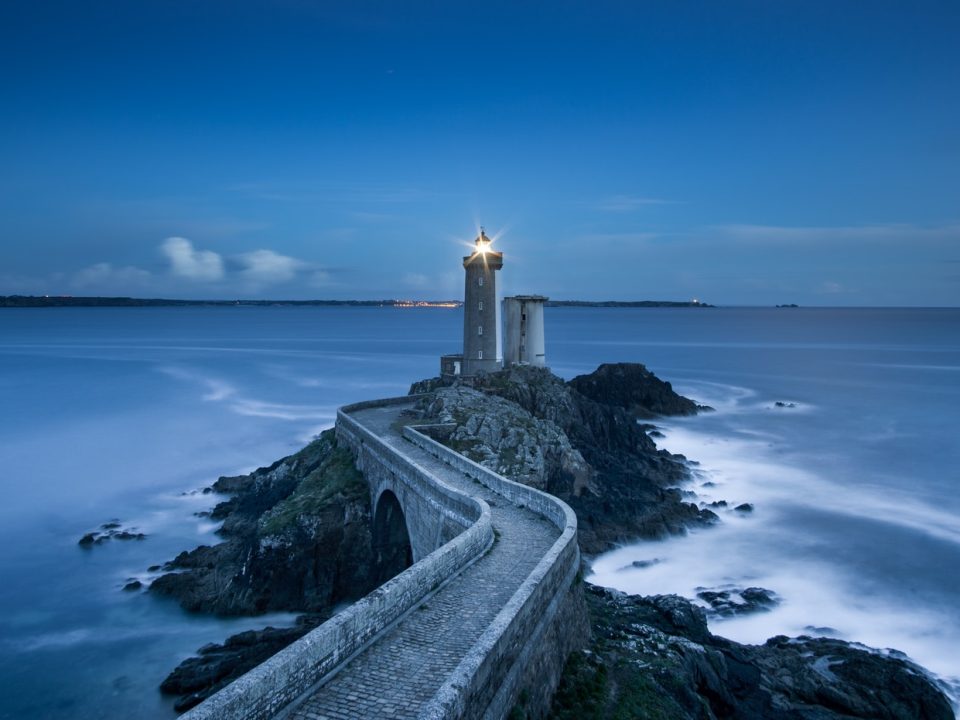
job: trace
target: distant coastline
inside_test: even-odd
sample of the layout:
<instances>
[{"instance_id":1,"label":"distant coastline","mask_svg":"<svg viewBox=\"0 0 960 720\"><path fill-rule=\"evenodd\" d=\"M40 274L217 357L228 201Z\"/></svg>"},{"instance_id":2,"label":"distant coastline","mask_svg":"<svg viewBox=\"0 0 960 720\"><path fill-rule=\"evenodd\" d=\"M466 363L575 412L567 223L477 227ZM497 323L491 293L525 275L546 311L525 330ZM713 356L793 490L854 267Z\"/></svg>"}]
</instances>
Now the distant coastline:
<instances>
[{"instance_id":1,"label":"distant coastline","mask_svg":"<svg viewBox=\"0 0 960 720\"><path fill-rule=\"evenodd\" d=\"M462 308L462 301L450 300L437 300L433 301L394 299L374 300L191 300L155 298L56 296L31 296L12 295L0 297L0 307L193 307L250 306L258 307L277 306L371 307L422 308L426 307L441 308ZM711 308L715 306L697 301L682 302L676 301L599 301L555 300L546 302L547 307L666 307L671 308L682 307Z\"/></svg>"}]
</instances>

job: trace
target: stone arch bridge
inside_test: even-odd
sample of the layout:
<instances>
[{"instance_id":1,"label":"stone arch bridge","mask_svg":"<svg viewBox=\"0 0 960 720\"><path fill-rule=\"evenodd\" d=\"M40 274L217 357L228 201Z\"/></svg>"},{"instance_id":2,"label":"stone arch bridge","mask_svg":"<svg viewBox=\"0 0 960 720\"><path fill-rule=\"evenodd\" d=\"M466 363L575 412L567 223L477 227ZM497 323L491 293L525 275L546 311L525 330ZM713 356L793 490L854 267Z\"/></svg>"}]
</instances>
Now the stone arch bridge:
<instances>
[{"instance_id":1,"label":"stone arch bridge","mask_svg":"<svg viewBox=\"0 0 960 720\"><path fill-rule=\"evenodd\" d=\"M503 718L520 699L536 714L546 708L568 654L586 629L577 580L580 565L575 514L565 503L549 495L506 479L431 439L433 428L404 425L404 413L414 406L416 395L349 405L337 411L337 439L350 448L370 487L375 551L384 574L407 567L383 585L182 716L186 720L285 718L303 720L363 718Z\"/></svg>"}]
</instances>

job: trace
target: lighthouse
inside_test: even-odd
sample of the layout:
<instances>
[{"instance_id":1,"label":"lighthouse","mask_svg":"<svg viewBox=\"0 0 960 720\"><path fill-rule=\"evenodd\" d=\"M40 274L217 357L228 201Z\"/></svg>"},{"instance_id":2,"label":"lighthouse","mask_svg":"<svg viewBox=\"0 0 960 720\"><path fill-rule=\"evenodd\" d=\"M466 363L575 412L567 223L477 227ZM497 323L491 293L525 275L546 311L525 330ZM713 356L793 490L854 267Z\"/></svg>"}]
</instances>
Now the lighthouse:
<instances>
[{"instance_id":1,"label":"lighthouse","mask_svg":"<svg viewBox=\"0 0 960 720\"><path fill-rule=\"evenodd\" d=\"M497 294L497 273L503 266L503 254L491 249L491 240L481 228L472 253L462 259L465 272L463 353L441 355L440 360L441 376L449 379L460 377L467 379L475 377L479 374L496 372L506 365L523 365L545 367L543 308L547 298L540 295L519 295L504 299L502 308L506 316L506 323L501 336L501 306ZM506 345L506 357L502 349L502 343Z\"/></svg>"},{"instance_id":2,"label":"lighthouse","mask_svg":"<svg viewBox=\"0 0 960 720\"><path fill-rule=\"evenodd\" d=\"M503 267L503 254L491 249L491 241L481 227L472 254L463 258L463 266L465 270L463 358L461 371L463 375L472 376L480 372L496 372L502 365L500 329L500 307L497 296L496 273Z\"/></svg>"}]
</instances>

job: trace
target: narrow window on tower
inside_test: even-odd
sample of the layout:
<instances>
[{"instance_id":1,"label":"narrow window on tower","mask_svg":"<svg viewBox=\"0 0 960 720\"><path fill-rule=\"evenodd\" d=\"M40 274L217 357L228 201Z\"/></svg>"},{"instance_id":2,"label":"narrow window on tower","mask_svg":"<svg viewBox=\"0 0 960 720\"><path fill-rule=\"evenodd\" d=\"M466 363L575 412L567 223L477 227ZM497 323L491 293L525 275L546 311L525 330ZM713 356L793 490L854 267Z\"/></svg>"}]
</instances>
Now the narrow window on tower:
<instances>
[{"instance_id":1,"label":"narrow window on tower","mask_svg":"<svg viewBox=\"0 0 960 720\"><path fill-rule=\"evenodd\" d=\"M483 329L482 325L480 326L478 326L478 335L482 336L483 334Z\"/></svg>"},{"instance_id":2,"label":"narrow window on tower","mask_svg":"<svg viewBox=\"0 0 960 720\"><path fill-rule=\"evenodd\" d=\"M479 286L483 286L484 282L484 279L482 275L478 277L478 284Z\"/></svg>"},{"instance_id":3,"label":"narrow window on tower","mask_svg":"<svg viewBox=\"0 0 960 720\"><path fill-rule=\"evenodd\" d=\"M482 300L478 302L478 310L481 311L483 310L483 302Z\"/></svg>"},{"instance_id":4,"label":"narrow window on tower","mask_svg":"<svg viewBox=\"0 0 960 720\"><path fill-rule=\"evenodd\" d=\"M478 350L478 358L476 359L482 360L483 358L483 352L482 350Z\"/></svg>"}]
</instances>

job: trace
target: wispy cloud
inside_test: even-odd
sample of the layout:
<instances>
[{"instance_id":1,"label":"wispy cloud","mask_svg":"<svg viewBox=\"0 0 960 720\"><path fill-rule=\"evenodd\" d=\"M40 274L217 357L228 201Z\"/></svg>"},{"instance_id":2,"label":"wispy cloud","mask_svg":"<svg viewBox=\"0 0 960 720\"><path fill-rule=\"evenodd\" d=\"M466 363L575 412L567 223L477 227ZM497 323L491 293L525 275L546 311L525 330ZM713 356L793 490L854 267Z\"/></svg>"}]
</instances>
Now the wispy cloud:
<instances>
[{"instance_id":1,"label":"wispy cloud","mask_svg":"<svg viewBox=\"0 0 960 720\"><path fill-rule=\"evenodd\" d=\"M811 244L841 241L857 241L861 242L960 239L960 225L921 226L910 224L885 224L842 226L786 226L743 224L717 226L713 230L726 238L751 243Z\"/></svg>"},{"instance_id":2,"label":"wispy cloud","mask_svg":"<svg viewBox=\"0 0 960 720\"><path fill-rule=\"evenodd\" d=\"M582 247L584 244L597 245L597 244L609 246L615 245L622 246L639 246L648 244L652 241L665 239L663 235L657 233L645 232L624 232L622 233L596 233L580 236L574 239L575 244Z\"/></svg>"},{"instance_id":3,"label":"wispy cloud","mask_svg":"<svg viewBox=\"0 0 960 720\"><path fill-rule=\"evenodd\" d=\"M170 237L161 244L161 251L169 261L171 274L176 278L209 283L225 281L237 282L248 291L255 292L269 286L288 284L300 280L312 286L329 286L332 282L333 271L329 268L266 248L258 249L248 252L225 256L213 251L197 249L191 241L182 237Z\"/></svg>"},{"instance_id":4,"label":"wispy cloud","mask_svg":"<svg viewBox=\"0 0 960 720\"><path fill-rule=\"evenodd\" d=\"M399 204L419 202L435 199L441 193L419 187L400 185L396 186L376 185L327 185L293 186L269 182L234 184L226 189L257 200L288 203L346 203Z\"/></svg>"},{"instance_id":5,"label":"wispy cloud","mask_svg":"<svg viewBox=\"0 0 960 720\"><path fill-rule=\"evenodd\" d=\"M606 212L618 212L618 213L635 211L646 206L651 206L677 204L678 201L648 196L615 195L603 199L595 203L596 209Z\"/></svg>"},{"instance_id":6,"label":"wispy cloud","mask_svg":"<svg viewBox=\"0 0 960 720\"><path fill-rule=\"evenodd\" d=\"M267 285L288 282L294 279L300 271L307 267L306 263L296 258L283 255L267 249L262 249L240 255L239 259L244 268L239 272L243 280L255 285Z\"/></svg>"},{"instance_id":7,"label":"wispy cloud","mask_svg":"<svg viewBox=\"0 0 960 720\"><path fill-rule=\"evenodd\" d=\"M110 263L101 262L82 269L75 273L71 281L71 285L77 288L100 287L142 287L148 284L152 277L150 272L134 266L116 267Z\"/></svg>"},{"instance_id":8,"label":"wispy cloud","mask_svg":"<svg viewBox=\"0 0 960 720\"><path fill-rule=\"evenodd\" d=\"M836 281L830 280L825 280L814 290L819 294L834 295L854 292L853 290Z\"/></svg>"},{"instance_id":9,"label":"wispy cloud","mask_svg":"<svg viewBox=\"0 0 960 720\"><path fill-rule=\"evenodd\" d=\"M311 272L308 279L308 284L313 287L324 288L335 284L332 273L330 271L322 269L318 269Z\"/></svg>"},{"instance_id":10,"label":"wispy cloud","mask_svg":"<svg viewBox=\"0 0 960 720\"><path fill-rule=\"evenodd\" d=\"M192 280L205 281L215 281L223 278L225 273L223 259L219 254L212 251L195 249L191 241L181 237L170 237L165 240L161 247L161 252L169 259L171 272L176 276Z\"/></svg>"},{"instance_id":11,"label":"wispy cloud","mask_svg":"<svg viewBox=\"0 0 960 720\"><path fill-rule=\"evenodd\" d=\"M429 283L429 277L420 273L408 273L404 275L403 280L404 284L409 287L418 289L426 287Z\"/></svg>"}]
</instances>

